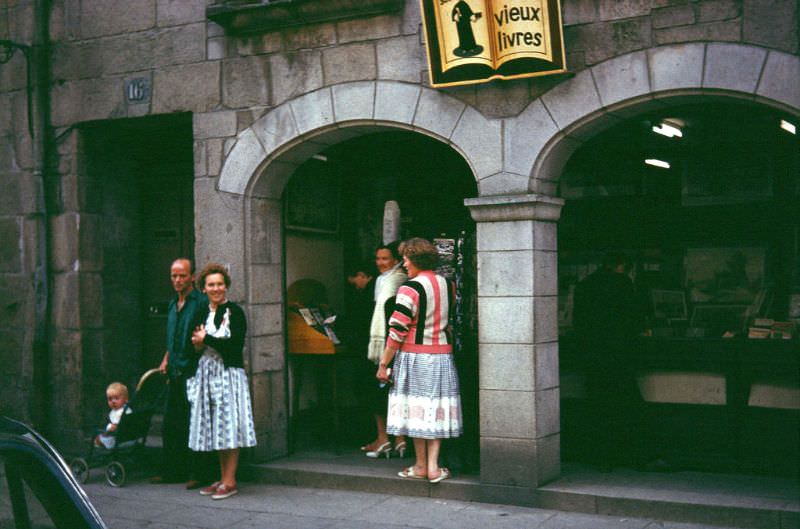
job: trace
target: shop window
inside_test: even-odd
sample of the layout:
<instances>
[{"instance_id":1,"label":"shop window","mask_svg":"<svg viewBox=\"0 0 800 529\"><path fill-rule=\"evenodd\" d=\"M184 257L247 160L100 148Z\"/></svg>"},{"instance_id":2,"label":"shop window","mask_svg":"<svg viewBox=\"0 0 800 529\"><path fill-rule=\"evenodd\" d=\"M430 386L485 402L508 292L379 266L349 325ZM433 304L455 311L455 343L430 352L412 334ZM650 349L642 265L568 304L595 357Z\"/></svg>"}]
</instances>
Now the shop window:
<instances>
[{"instance_id":1,"label":"shop window","mask_svg":"<svg viewBox=\"0 0 800 529\"><path fill-rule=\"evenodd\" d=\"M633 465L643 469L681 469L797 475L800 422L800 385L797 350L800 320L800 151L796 135L780 128L782 113L754 105L708 103L701 105L674 107L622 123L586 143L568 162L560 179L561 196L566 200L559 225L558 248L562 453L566 461L584 461L607 465ZM573 318L575 292L591 288L597 300L598 281L577 289L580 282L600 267L608 255L618 264L621 254L632 262L628 272L635 288L634 301L615 304L618 299L607 294L586 319L585 303L579 299L578 318ZM613 333L633 305L645 322L642 332ZM622 462L612 452L599 462L596 456L599 439L614 440ZM603 416L608 409L627 411L623 414ZM614 395L602 391L613 379ZM631 300L626 287L619 299Z\"/></svg>"},{"instance_id":2,"label":"shop window","mask_svg":"<svg viewBox=\"0 0 800 529\"><path fill-rule=\"evenodd\" d=\"M567 200L559 228L559 325L562 336L571 333L573 295L576 284L596 269L607 251L624 251L633 261L631 272L650 331L663 337L796 337L800 314L800 192L797 139L779 128L780 114L743 105L707 105L682 107L628 122L587 143L568 163L561 181L561 195ZM652 132L653 127L665 121L681 123L681 137L668 137ZM661 166L644 163L652 159L665 163Z\"/></svg>"}]
</instances>

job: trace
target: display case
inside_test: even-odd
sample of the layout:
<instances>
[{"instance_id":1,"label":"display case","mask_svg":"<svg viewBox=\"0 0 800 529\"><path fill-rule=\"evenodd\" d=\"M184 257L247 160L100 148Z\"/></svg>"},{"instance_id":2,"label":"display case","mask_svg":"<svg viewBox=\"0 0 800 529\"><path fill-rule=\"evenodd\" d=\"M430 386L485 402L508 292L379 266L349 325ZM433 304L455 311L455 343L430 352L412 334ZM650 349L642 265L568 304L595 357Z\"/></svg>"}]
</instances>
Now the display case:
<instances>
[{"instance_id":1,"label":"display case","mask_svg":"<svg viewBox=\"0 0 800 529\"><path fill-rule=\"evenodd\" d=\"M289 354L331 355L336 353L336 347L340 343L332 327L336 317L327 306L327 298L324 286L316 280L310 279L301 279L292 284L287 291L287 333L288 350Z\"/></svg>"},{"instance_id":2,"label":"display case","mask_svg":"<svg viewBox=\"0 0 800 529\"><path fill-rule=\"evenodd\" d=\"M721 247L704 246L663 249L620 249L633 261L629 275L636 288L639 310L646 320L647 335L664 338L729 338L733 337L785 339L797 339L797 324L800 320L800 296L782 276L786 265L778 262L785 256L779 250L762 247L729 245ZM576 252L563 251L559 260L559 334L564 337L573 331L572 315L575 287L600 266L602 254L590 251ZM792 264L797 256L788 256Z\"/></svg>"},{"instance_id":3,"label":"display case","mask_svg":"<svg viewBox=\"0 0 800 529\"><path fill-rule=\"evenodd\" d=\"M763 473L778 475L797 475L800 470L798 455L800 444L800 359L796 342L785 340L755 340L743 338L679 338L637 337L616 360L634 374L641 397L641 416L630 433L653 453L665 458L676 469ZM592 433L584 430L589 423L584 415L590 410L582 384L588 368L586 354L577 340L566 336L559 343L562 380L562 435L567 459L591 452Z\"/></svg>"},{"instance_id":4,"label":"display case","mask_svg":"<svg viewBox=\"0 0 800 529\"><path fill-rule=\"evenodd\" d=\"M288 352L295 355L302 354L329 355L335 354L336 348L332 340L324 333L313 326L309 325L302 315L290 309L287 316Z\"/></svg>"}]
</instances>

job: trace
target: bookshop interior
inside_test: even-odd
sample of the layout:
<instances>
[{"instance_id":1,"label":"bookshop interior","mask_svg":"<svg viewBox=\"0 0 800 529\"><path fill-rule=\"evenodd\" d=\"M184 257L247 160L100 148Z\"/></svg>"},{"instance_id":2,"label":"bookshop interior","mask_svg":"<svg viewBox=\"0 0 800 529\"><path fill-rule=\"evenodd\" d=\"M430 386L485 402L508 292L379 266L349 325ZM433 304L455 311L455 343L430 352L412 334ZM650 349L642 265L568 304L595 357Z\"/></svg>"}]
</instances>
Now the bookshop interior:
<instances>
[{"instance_id":1,"label":"bookshop interior","mask_svg":"<svg viewBox=\"0 0 800 529\"><path fill-rule=\"evenodd\" d=\"M642 328L615 353L628 367L641 419L617 432L648 448L666 468L782 475L797 474L800 424L799 338L800 308L800 148L784 114L749 102L715 101L674 106L630 118L587 141L571 156L559 179L559 194L565 201L558 227L558 305L562 461L582 462L593 450L595 421L586 382L592 375L591 353L576 336L572 317L576 287L612 253L624 254ZM290 445L293 451L335 446L356 449L374 438L374 421L359 407L355 363L365 353L347 344L349 293L345 275L355 263L371 262L382 239L387 208L395 207L397 240L416 235L434 240L445 256L445 271L458 286L457 362L461 381L466 436L443 451L444 464L466 472L479 469L477 306L475 227L463 199L478 196L474 177L461 156L446 145L411 131L371 133L330 147L301 166L284 189L284 230L291 430Z\"/></svg>"},{"instance_id":2,"label":"bookshop interior","mask_svg":"<svg viewBox=\"0 0 800 529\"><path fill-rule=\"evenodd\" d=\"M800 148L790 122L779 112L743 102L679 106L631 119L586 142L570 159L560 179L560 194L566 201L559 224L559 319L562 416L562 459L581 459L587 452L588 409L585 405L588 346L578 338L574 323L575 295L581 281L602 266L604 256L614 251L627 256L642 328L619 355L634 377L646 418L629 433L676 468L797 475L800 422L800 402L798 328L800 309Z\"/></svg>"}]
</instances>

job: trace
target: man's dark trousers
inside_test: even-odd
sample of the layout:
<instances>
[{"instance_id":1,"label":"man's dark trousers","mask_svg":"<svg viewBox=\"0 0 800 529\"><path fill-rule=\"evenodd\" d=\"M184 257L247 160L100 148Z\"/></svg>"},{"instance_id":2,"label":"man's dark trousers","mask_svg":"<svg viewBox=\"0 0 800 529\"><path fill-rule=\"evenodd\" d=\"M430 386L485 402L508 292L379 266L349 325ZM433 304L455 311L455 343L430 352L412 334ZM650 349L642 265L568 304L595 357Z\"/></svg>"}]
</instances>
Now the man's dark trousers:
<instances>
[{"instance_id":1,"label":"man's dark trousers","mask_svg":"<svg viewBox=\"0 0 800 529\"><path fill-rule=\"evenodd\" d=\"M169 379L167 404L165 412L163 428L163 471L162 476L169 481L185 481L189 479L195 479L202 482L214 481L215 461L215 454L211 452L193 452L188 445L190 416L190 407L186 392L186 376L179 376Z\"/></svg>"}]
</instances>

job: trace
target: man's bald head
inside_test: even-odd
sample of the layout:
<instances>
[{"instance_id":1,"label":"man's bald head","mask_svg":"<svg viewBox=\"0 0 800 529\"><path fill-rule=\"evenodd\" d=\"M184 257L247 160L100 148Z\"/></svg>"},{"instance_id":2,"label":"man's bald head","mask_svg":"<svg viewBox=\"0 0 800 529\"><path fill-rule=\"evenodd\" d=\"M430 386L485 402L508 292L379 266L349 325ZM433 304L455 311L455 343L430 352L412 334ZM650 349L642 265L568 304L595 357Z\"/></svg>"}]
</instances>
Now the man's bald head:
<instances>
[{"instance_id":1,"label":"man's bald head","mask_svg":"<svg viewBox=\"0 0 800 529\"><path fill-rule=\"evenodd\" d=\"M179 258L174 260L170 268L170 280L175 291L180 296L184 296L193 290L194 272L193 262L187 258Z\"/></svg>"}]
</instances>

